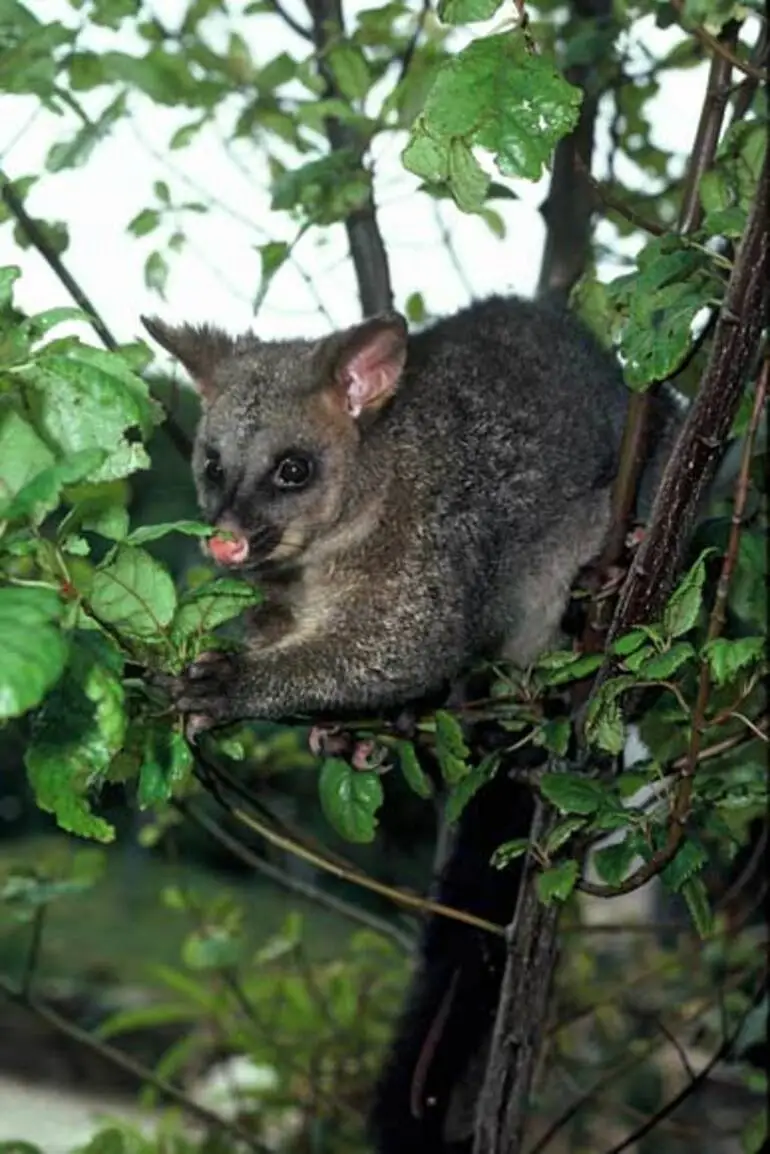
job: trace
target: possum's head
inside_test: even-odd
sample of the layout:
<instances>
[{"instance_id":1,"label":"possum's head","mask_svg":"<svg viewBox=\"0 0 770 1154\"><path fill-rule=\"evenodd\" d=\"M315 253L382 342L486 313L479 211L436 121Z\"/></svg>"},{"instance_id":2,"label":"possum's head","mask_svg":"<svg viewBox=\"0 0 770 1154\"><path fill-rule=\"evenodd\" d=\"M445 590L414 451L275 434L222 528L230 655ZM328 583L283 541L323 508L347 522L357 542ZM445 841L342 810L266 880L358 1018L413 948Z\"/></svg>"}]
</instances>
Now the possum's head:
<instances>
[{"instance_id":1,"label":"possum's head","mask_svg":"<svg viewBox=\"0 0 770 1154\"><path fill-rule=\"evenodd\" d=\"M203 410L193 453L193 471L204 518L233 536L213 536L207 546L220 564L255 569L300 565L328 539L344 536L345 524L355 516L377 479L365 476L362 450L367 434L396 391L405 366L407 346L406 323L400 315L388 312L319 341L262 342L251 334L234 338L213 327L170 326L156 318L141 318L150 335L188 370L202 398Z\"/></svg>"}]
</instances>

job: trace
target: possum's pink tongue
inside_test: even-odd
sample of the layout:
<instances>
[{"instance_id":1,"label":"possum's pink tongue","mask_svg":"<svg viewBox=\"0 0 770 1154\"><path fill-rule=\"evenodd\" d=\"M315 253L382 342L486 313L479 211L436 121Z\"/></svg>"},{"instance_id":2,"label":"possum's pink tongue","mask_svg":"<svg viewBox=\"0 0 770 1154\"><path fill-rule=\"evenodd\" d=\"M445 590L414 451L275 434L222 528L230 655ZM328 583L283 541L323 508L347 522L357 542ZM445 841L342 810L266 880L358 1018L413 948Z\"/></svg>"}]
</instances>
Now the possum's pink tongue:
<instances>
[{"instance_id":1,"label":"possum's pink tongue","mask_svg":"<svg viewBox=\"0 0 770 1154\"><path fill-rule=\"evenodd\" d=\"M208 542L208 549L217 563L225 565L241 564L248 557L249 549L248 539L243 534L230 537L212 536Z\"/></svg>"}]
</instances>

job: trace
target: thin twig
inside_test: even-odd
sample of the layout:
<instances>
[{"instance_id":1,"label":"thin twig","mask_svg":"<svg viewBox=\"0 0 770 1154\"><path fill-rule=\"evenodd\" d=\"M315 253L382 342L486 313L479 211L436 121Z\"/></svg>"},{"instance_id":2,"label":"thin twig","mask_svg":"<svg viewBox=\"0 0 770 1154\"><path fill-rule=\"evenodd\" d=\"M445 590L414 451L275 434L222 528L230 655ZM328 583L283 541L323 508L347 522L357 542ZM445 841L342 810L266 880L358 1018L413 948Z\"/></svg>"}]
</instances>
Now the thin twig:
<instances>
[{"instance_id":1,"label":"thin twig","mask_svg":"<svg viewBox=\"0 0 770 1154\"><path fill-rule=\"evenodd\" d=\"M0 992L12 1002L24 1008L57 1031L102 1057L105 1061L129 1074L140 1083L151 1086L165 1099L175 1102L187 1114L211 1128L246 1144L247 1148L257 1154L270 1154L265 1146L237 1123L228 1121L195 1101L184 1092L123 1052L97 1038L86 1030L69 1021L48 1005L36 998L26 996L15 988L4 976L0 975Z\"/></svg>"},{"instance_id":2,"label":"thin twig","mask_svg":"<svg viewBox=\"0 0 770 1154\"><path fill-rule=\"evenodd\" d=\"M766 979L766 970L749 1004L737 1026L729 1037L724 1040L703 1068L679 1093L674 1096L639 1128L604 1154L622 1154L633 1147L637 1147L638 1143L694 1093L701 1086L707 1081L717 1064L727 1057L744 1027L746 1021L754 1008L754 999L760 992Z\"/></svg>"},{"instance_id":3,"label":"thin twig","mask_svg":"<svg viewBox=\"0 0 770 1154\"><path fill-rule=\"evenodd\" d=\"M205 831L244 863L283 887L318 905L323 906L359 925L364 926L393 941L409 954L414 948L414 940L388 921L358 907L310 883L291 876L283 870L254 854L236 838L232 836L201 812L192 808L186 802L176 801L174 806L191 821Z\"/></svg>"},{"instance_id":4,"label":"thin twig","mask_svg":"<svg viewBox=\"0 0 770 1154\"><path fill-rule=\"evenodd\" d=\"M291 30L304 39L311 41L313 40L313 35L311 30L303 25L292 16L286 9L280 0L267 0L277 16L278 15Z\"/></svg>"},{"instance_id":5,"label":"thin twig","mask_svg":"<svg viewBox=\"0 0 770 1154\"><path fill-rule=\"evenodd\" d=\"M767 72L748 61L743 60L721 39L711 34L703 27L699 25L692 26L685 14L685 5L684 0L671 0L671 5L678 14L684 30L693 36L711 52L724 60L730 67L738 70L759 83L767 83L769 77Z\"/></svg>"}]
</instances>

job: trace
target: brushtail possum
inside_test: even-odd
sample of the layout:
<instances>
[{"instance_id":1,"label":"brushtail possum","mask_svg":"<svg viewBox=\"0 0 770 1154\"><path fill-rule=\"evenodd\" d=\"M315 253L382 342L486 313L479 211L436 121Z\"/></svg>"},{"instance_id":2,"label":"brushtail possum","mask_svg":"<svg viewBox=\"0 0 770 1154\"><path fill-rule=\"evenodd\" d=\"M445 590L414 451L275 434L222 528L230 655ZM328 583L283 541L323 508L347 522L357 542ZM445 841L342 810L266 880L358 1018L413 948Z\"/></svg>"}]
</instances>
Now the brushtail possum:
<instances>
[{"instance_id":1,"label":"brushtail possum","mask_svg":"<svg viewBox=\"0 0 770 1154\"><path fill-rule=\"evenodd\" d=\"M504 658L525 666L553 641L574 576L599 551L609 523L610 495L626 408L626 394L618 367L572 315L544 304L495 296L410 336L402 316L388 312L320 340L263 341L250 334L233 338L218 329L143 319L148 332L190 372L204 402L192 463L204 518L227 533L211 537L208 548L217 563L257 580L267 597L247 626L244 653L204 655L181 679L175 700L197 729L244 717L273 719L317 712L374 711L405 704L442 688L477 659Z\"/></svg>"}]
</instances>

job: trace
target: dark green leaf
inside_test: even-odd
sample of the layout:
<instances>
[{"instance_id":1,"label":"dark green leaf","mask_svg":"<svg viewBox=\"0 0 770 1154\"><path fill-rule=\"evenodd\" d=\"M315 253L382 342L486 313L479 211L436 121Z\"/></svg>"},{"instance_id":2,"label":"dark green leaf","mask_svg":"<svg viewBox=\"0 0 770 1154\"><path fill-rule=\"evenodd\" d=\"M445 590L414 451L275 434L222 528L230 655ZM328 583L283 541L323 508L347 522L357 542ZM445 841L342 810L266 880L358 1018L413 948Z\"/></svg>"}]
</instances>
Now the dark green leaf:
<instances>
[{"instance_id":1,"label":"dark green leaf","mask_svg":"<svg viewBox=\"0 0 770 1154\"><path fill-rule=\"evenodd\" d=\"M585 818L579 817L569 817L557 824L548 836L545 846L545 853L550 856L556 853L561 847L567 843L574 834L585 827L587 823Z\"/></svg>"},{"instance_id":2,"label":"dark green leaf","mask_svg":"<svg viewBox=\"0 0 770 1154\"><path fill-rule=\"evenodd\" d=\"M447 800L445 812L446 819L451 823L458 821L467 804L477 791L493 778L498 768L500 759L498 754L490 754L483 758L479 765L468 772L453 787Z\"/></svg>"},{"instance_id":3,"label":"dark green leaf","mask_svg":"<svg viewBox=\"0 0 770 1154\"><path fill-rule=\"evenodd\" d=\"M696 655L692 644L677 641L670 649L647 658L638 668L639 676L649 680L664 680L669 678Z\"/></svg>"},{"instance_id":4,"label":"dark green leaf","mask_svg":"<svg viewBox=\"0 0 770 1154\"><path fill-rule=\"evenodd\" d=\"M625 877L636 855L634 848L630 843L630 839L624 839L620 841L597 850L592 858L594 865L599 876L603 881L612 886L618 885Z\"/></svg>"},{"instance_id":5,"label":"dark green leaf","mask_svg":"<svg viewBox=\"0 0 770 1154\"><path fill-rule=\"evenodd\" d=\"M677 637L689 631L697 622L701 606L706 573L705 566L705 558L715 551L711 547L702 552L694 564L671 595L665 610L663 620L663 629L668 636Z\"/></svg>"},{"instance_id":6,"label":"dark green leaf","mask_svg":"<svg viewBox=\"0 0 770 1154\"><path fill-rule=\"evenodd\" d=\"M685 881L689 879L699 872L708 861L708 856L702 845L692 839L687 839L681 845L672 861L665 868L661 873L661 877L666 887L675 892L681 889Z\"/></svg>"},{"instance_id":7,"label":"dark green leaf","mask_svg":"<svg viewBox=\"0 0 770 1154\"><path fill-rule=\"evenodd\" d=\"M567 814L589 815L601 808L605 800L605 790L601 785L593 780L563 773L550 773L543 776L539 783L542 794L561 812Z\"/></svg>"},{"instance_id":8,"label":"dark green leaf","mask_svg":"<svg viewBox=\"0 0 770 1154\"><path fill-rule=\"evenodd\" d=\"M447 24L460 24L478 22L489 20L499 8L502 0L440 0L438 11L440 19Z\"/></svg>"},{"instance_id":9,"label":"dark green leaf","mask_svg":"<svg viewBox=\"0 0 770 1154\"><path fill-rule=\"evenodd\" d=\"M323 811L332 826L349 842L366 843L374 840L377 821L376 815L383 801L383 792L380 777L376 773L357 771L340 759L330 758L325 761L320 776L320 798Z\"/></svg>"},{"instance_id":10,"label":"dark green leaf","mask_svg":"<svg viewBox=\"0 0 770 1154\"><path fill-rule=\"evenodd\" d=\"M226 621L231 619L247 609L260 603L263 597L260 591L247 583L231 578L222 578L207 583L184 595L172 623L172 633L175 639L180 640L209 633Z\"/></svg>"},{"instance_id":11,"label":"dark green leaf","mask_svg":"<svg viewBox=\"0 0 770 1154\"><path fill-rule=\"evenodd\" d=\"M728 685L740 671L760 661L766 652L767 642L766 637L745 637L736 639L716 638L705 646L703 652L707 660L714 680L719 687Z\"/></svg>"},{"instance_id":12,"label":"dark green leaf","mask_svg":"<svg viewBox=\"0 0 770 1154\"><path fill-rule=\"evenodd\" d=\"M214 531L213 527L200 522L188 520L176 521L142 526L130 532L124 541L126 545L138 545L157 540L171 533L176 532L184 535L202 538L210 536Z\"/></svg>"},{"instance_id":13,"label":"dark green leaf","mask_svg":"<svg viewBox=\"0 0 770 1154\"><path fill-rule=\"evenodd\" d=\"M495 850L491 860L491 864L498 869L506 868L508 864L527 853L530 846L530 842L528 838L518 838L506 842L501 845Z\"/></svg>"},{"instance_id":14,"label":"dark green leaf","mask_svg":"<svg viewBox=\"0 0 770 1154\"><path fill-rule=\"evenodd\" d=\"M396 745L396 750L400 767L405 779L412 790L419 796L426 799L430 798L434 792L433 785L429 777L425 772L420 764L419 759L413 744L405 740L399 740Z\"/></svg>"},{"instance_id":15,"label":"dark green leaf","mask_svg":"<svg viewBox=\"0 0 770 1154\"><path fill-rule=\"evenodd\" d=\"M549 868L536 876L536 884L537 892L541 901L545 904L549 904L554 901L565 901L573 890L578 878L579 869L577 861L570 859Z\"/></svg>"},{"instance_id":16,"label":"dark green leaf","mask_svg":"<svg viewBox=\"0 0 770 1154\"><path fill-rule=\"evenodd\" d=\"M702 939L709 937L713 929L713 914L710 906L707 888L702 878L696 876L688 878L683 884L680 891L686 903L697 932Z\"/></svg>"}]
</instances>

